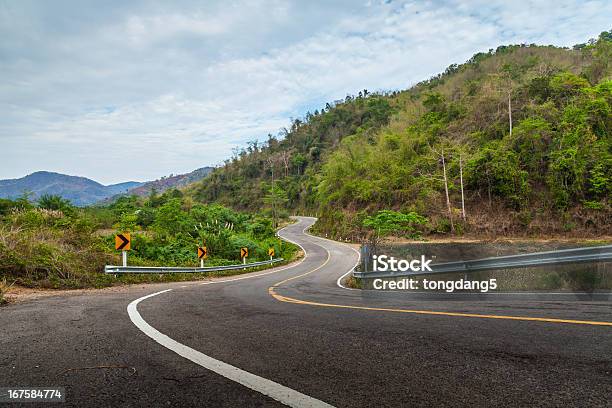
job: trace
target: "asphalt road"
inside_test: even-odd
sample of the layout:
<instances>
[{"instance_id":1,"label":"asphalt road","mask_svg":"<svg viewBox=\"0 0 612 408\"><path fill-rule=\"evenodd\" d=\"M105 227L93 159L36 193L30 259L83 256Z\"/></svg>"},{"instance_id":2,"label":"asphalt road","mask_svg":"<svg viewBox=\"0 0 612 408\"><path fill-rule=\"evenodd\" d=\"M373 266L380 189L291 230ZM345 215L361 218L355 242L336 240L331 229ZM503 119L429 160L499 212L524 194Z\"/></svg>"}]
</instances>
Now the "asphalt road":
<instances>
[{"instance_id":1,"label":"asphalt road","mask_svg":"<svg viewBox=\"0 0 612 408\"><path fill-rule=\"evenodd\" d=\"M281 406L285 405L354 407L473 406L612 406L612 326L588 324L592 322L612 322L612 302L609 297L590 298L528 295L453 296L353 290L338 287L337 279L351 269L359 257L351 247L304 234L302 230L315 220L305 217L281 231L280 235L300 244L308 255L298 264L215 281L132 286L124 289L47 297L0 308L0 386L66 386L68 406L80 407L154 406L189 407ZM559 320L579 321L584 323L564 323Z\"/></svg>"}]
</instances>

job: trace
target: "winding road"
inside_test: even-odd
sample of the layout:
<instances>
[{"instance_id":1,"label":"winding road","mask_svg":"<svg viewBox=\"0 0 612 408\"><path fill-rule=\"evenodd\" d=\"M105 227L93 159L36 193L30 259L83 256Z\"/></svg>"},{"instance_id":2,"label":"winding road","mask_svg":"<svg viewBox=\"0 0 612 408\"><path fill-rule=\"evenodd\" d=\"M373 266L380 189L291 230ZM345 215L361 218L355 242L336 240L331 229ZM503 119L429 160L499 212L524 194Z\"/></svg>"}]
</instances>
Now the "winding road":
<instances>
[{"instance_id":1,"label":"winding road","mask_svg":"<svg viewBox=\"0 0 612 408\"><path fill-rule=\"evenodd\" d=\"M342 287L341 279L358 261L358 252L350 246L309 235L304 232L316 219L299 216L297 222L281 230L278 235L301 246L306 256L295 264L217 280L150 285L46 297L0 308L0 386L66 386L68 406L83 407L153 406L174 407L201 406L207 407L274 406L316 407L493 406L612 406L612 300L610 296L592 297L525 295L445 295L355 290Z\"/></svg>"}]
</instances>

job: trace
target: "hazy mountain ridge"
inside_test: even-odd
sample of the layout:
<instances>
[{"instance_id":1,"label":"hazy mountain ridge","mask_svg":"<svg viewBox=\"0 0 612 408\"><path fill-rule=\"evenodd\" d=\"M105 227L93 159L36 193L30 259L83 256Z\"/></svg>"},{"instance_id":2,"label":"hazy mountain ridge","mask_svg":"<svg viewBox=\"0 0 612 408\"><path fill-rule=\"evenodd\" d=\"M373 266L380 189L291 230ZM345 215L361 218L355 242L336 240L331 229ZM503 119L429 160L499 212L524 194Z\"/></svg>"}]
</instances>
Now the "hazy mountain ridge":
<instances>
[{"instance_id":1,"label":"hazy mountain ridge","mask_svg":"<svg viewBox=\"0 0 612 408\"><path fill-rule=\"evenodd\" d=\"M202 167L191 172L183 174L166 176L156 180L147 182L129 190L128 192L119 193L117 196L125 195L127 194L139 196L145 196L150 194L152 190L161 193L169 189L183 187L201 180L211 173L215 169L212 167ZM117 198L116 196L109 199Z\"/></svg>"},{"instance_id":2,"label":"hazy mountain ridge","mask_svg":"<svg viewBox=\"0 0 612 408\"><path fill-rule=\"evenodd\" d=\"M126 192L130 189L142 185L142 183L130 181L106 186L93 180L83 177L67 175L53 172L42 171L38 171L24 177L16 179L12 179L0 180L0 198L6 198L13 199L22 196L24 193L31 194L30 199L35 200L45 194L59 195L66 199L70 200L74 205L82 206L91 204L122 192Z\"/></svg>"},{"instance_id":3,"label":"hazy mountain ridge","mask_svg":"<svg viewBox=\"0 0 612 408\"><path fill-rule=\"evenodd\" d=\"M74 176L54 172L38 171L21 178L0 180L0 198L15 199L25 194L29 194L29 198L34 201L46 194L57 195L69 200L76 206L87 206L102 201L110 201L119 196L130 194L141 196L148 195L154 189L159 192L174 188L182 187L186 185L200 180L210 173L213 169L212 167L203 167L186 174L174 175L147 182L139 182L131 181L108 185L104 185L86 177Z\"/></svg>"}]
</instances>

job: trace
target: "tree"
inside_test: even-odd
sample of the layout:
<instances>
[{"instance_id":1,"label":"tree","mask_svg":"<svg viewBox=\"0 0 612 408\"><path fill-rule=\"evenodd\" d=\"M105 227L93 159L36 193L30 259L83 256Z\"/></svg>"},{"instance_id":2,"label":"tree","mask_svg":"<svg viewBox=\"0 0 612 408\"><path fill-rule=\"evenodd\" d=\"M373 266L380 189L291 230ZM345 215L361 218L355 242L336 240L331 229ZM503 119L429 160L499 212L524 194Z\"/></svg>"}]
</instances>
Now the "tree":
<instances>
[{"instance_id":1,"label":"tree","mask_svg":"<svg viewBox=\"0 0 612 408\"><path fill-rule=\"evenodd\" d=\"M571 98L579 94L585 88L589 87L589 82L585 79L577 76L570 72L561 72L550 79L550 88L555 99L565 104L568 103Z\"/></svg>"},{"instance_id":2,"label":"tree","mask_svg":"<svg viewBox=\"0 0 612 408\"><path fill-rule=\"evenodd\" d=\"M440 155L443 169L443 176L445 191L446 200L447 208L449 213L449 217L451 229L451 232L454 232L454 227L452 209L449 194L448 183L448 179L446 169L444 150L443 148Z\"/></svg>"},{"instance_id":3,"label":"tree","mask_svg":"<svg viewBox=\"0 0 612 408\"><path fill-rule=\"evenodd\" d=\"M504 95L507 100L507 107L509 127L509 135L512 135L513 129L512 106L512 94L516 85L516 81L520 78L522 71L518 65L507 63L501 67L501 72L491 75L498 78L500 82L499 87L499 91ZM501 52L499 47L497 52Z\"/></svg>"},{"instance_id":4,"label":"tree","mask_svg":"<svg viewBox=\"0 0 612 408\"><path fill-rule=\"evenodd\" d=\"M545 160L548 147L552 139L552 133L551 126L545 119L538 117L530 117L521 121L515 128L514 135L509 135L509 140L514 150L519 153L520 158L532 175L536 177L544 173L546 169Z\"/></svg>"},{"instance_id":5,"label":"tree","mask_svg":"<svg viewBox=\"0 0 612 408\"><path fill-rule=\"evenodd\" d=\"M528 173L521 168L520 158L517 153L509 149L500 141L488 142L467 164L469 172L468 177L469 183L472 188L487 188L489 199L489 205L491 205L491 196L494 194L509 201L516 208L523 208L527 203L530 187Z\"/></svg>"},{"instance_id":6,"label":"tree","mask_svg":"<svg viewBox=\"0 0 612 408\"><path fill-rule=\"evenodd\" d=\"M14 201L15 205L13 206L14 208L23 209L31 209L33 206L30 200L30 197L33 196L33 193L29 191L23 191L23 193Z\"/></svg>"},{"instance_id":7,"label":"tree","mask_svg":"<svg viewBox=\"0 0 612 408\"><path fill-rule=\"evenodd\" d=\"M6 199L0 198L0 216L2 216L8 214L12 209L16 208L16 202L9 199Z\"/></svg>"},{"instance_id":8,"label":"tree","mask_svg":"<svg viewBox=\"0 0 612 408\"><path fill-rule=\"evenodd\" d=\"M462 155L460 152L459 156L460 176L460 185L461 193L462 213L462 218L464 222L466 220L465 203L464 192L463 171L463 166Z\"/></svg>"},{"instance_id":9,"label":"tree","mask_svg":"<svg viewBox=\"0 0 612 408\"><path fill-rule=\"evenodd\" d=\"M428 219L415 212L403 213L391 210L380 210L375 215L366 217L361 224L370 230L367 240L370 249L369 253L375 253L378 246L383 238L393 234L404 234L418 235L416 227L427 223Z\"/></svg>"},{"instance_id":10,"label":"tree","mask_svg":"<svg viewBox=\"0 0 612 408\"><path fill-rule=\"evenodd\" d=\"M134 213L124 213L121 214L118 222L113 226L120 232L126 232L135 231L138 227L138 214Z\"/></svg>"},{"instance_id":11,"label":"tree","mask_svg":"<svg viewBox=\"0 0 612 408\"><path fill-rule=\"evenodd\" d=\"M38 200L38 207L49 210L57 210L61 211L65 213L73 211L74 208L69 200L65 199L58 195L43 194Z\"/></svg>"},{"instance_id":12,"label":"tree","mask_svg":"<svg viewBox=\"0 0 612 408\"><path fill-rule=\"evenodd\" d=\"M282 163L285 170L285 177L288 177L289 173L289 165L291 157L291 153L288 151L284 150L279 153L279 158Z\"/></svg>"},{"instance_id":13,"label":"tree","mask_svg":"<svg viewBox=\"0 0 612 408\"><path fill-rule=\"evenodd\" d=\"M278 209L286 203L288 202L287 194L284 189L277 184L272 184L268 192L263 201L271 207L272 211L274 228L278 227Z\"/></svg>"},{"instance_id":14,"label":"tree","mask_svg":"<svg viewBox=\"0 0 612 408\"><path fill-rule=\"evenodd\" d=\"M165 197L158 194L158 192L157 188L153 187L152 187L149 194L146 204L147 206L151 207L156 208L164 204L165 200Z\"/></svg>"},{"instance_id":15,"label":"tree","mask_svg":"<svg viewBox=\"0 0 612 408\"><path fill-rule=\"evenodd\" d=\"M455 231L453 219L453 215L449 192L449 179L447 173L446 158L444 147L442 147L438 150L433 148L430 150L434 153L438 160L438 163L442 165L442 177L441 181L443 182L445 193L445 199L450 223L451 233ZM430 176L432 179L436 179L436 177Z\"/></svg>"},{"instance_id":16,"label":"tree","mask_svg":"<svg viewBox=\"0 0 612 408\"><path fill-rule=\"evenodd\" d=\"M137 203L138 198L135 195L123 196L120 197L108 207L114 212L117 217L119 217L124 213L134 213L138 206L138 201Z\"/></svg>"},{"instance_id":17,"label":"tree","mask_svg":"<svg viewBox=\"0 0 612 408\"><path fill-rule=\"evenodd\" d=\"M182 210L181 205L181 201L178 197L169 200L158 209L153 227L159 234L167 236L173 236L182 231L185 224L190 228L194 223L190 219L189 215Z\"/></svg>"},{"instance_id":18,"label":"tree","mask_svg":"<svg viewBox=\"0 0 612 408\"><path fill-rule=\"evenodd\" d=\"M291 160L292 164L295 168L298 176L299 175L300 175L307 161L305 156L301 153L297 153L292 156Z\"/></svg>"},{"instance_id":19,"label":"tree","mask_svg":"<svg viewBox=\"0 0 612 408\"><path fill-rule=\"evenodd\" d=\"M444 96L439 93L428 93L423 100L424 107L433 112L440 112L444 110L445 106L445 100Z\"/></svg>"}]
</instances>

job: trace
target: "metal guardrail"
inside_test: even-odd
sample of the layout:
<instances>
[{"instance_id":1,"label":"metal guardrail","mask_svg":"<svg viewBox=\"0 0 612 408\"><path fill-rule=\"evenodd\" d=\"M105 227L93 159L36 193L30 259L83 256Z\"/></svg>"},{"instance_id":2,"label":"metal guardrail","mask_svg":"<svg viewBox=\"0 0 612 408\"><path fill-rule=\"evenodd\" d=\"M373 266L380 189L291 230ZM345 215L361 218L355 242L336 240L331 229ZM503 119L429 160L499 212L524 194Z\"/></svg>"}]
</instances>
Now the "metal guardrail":
<instances>
[{"instance_id":1,"label":"metal guardrail","mask_svg":"<svg viewBox=\"0 0 612 408\"><path fill-rule=\"evenodd\" d=\"M218 266L200 267L160 267L138 266L121 266L105 265L105 273L110 274L133 273L156 273L160 274L165 273L202 273L220 271L234 270L260 266L277 263L283 260L283 258L275 258L275 259L257 262L242 264Z\"/></svg>"},{"instance_id":2,"label":"metal guardrail","mask_svg":"<svg viewBox=\"0 0 612 408\"><path fill-rule=\"evenodd\" d=\"M465 273L490 270L562 264L586 262L595 262L612 261L612 245L551 251L487 258L475 260L449 262L429 265L432 271L422 272L399 271L395 272L353 272L353 276L359 278L390 278L406 276L428 275L435 274L460 272Z\"/></svg>"}]
</instances>

